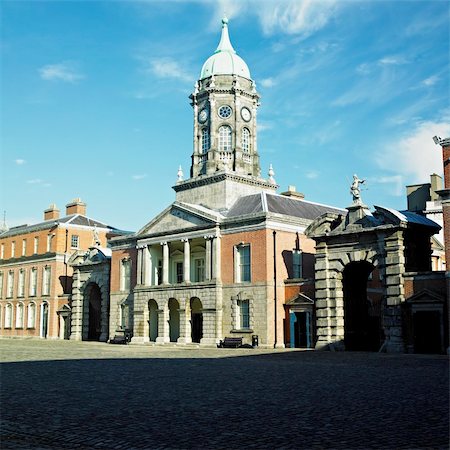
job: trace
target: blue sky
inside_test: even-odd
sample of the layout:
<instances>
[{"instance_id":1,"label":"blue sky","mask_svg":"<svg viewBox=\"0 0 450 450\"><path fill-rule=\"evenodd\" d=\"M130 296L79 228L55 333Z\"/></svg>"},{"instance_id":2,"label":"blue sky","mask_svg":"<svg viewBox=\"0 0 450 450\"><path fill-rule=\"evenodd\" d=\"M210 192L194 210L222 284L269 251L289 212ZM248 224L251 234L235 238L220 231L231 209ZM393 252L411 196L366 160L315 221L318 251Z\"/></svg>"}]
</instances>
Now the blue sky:
<instances>
[{"instance_id":1,"label":"blue sky","mask_svg":"<svg viewBox=\"0 0 450 450\"><path fill-rule=\"evenodd\" d=\"M6 210L8 226L41 221L43 210L55 202L63 213L66 202L80 196L88 205L88 215L117 227L136 231L175 199L173 189L179 164L188 175L192 150L192 110L188 99L204 61L214 52L219 40L222 14L228 15L231 42L239 55L246 61L262 98L258 116L258 146L264 178L271 163L281 192L293 184L309 200L341 207L350 205L349 185L353 173L367 180L361 196L370 207L375 204L400 209L406 208L405 185L429 181L430 173L442 173L441 153L432 136L450 137L449 50L449 1L281 1L246 0L232 1L9 1L1 1L1 211Z\"/></svg>"}]
</instances>

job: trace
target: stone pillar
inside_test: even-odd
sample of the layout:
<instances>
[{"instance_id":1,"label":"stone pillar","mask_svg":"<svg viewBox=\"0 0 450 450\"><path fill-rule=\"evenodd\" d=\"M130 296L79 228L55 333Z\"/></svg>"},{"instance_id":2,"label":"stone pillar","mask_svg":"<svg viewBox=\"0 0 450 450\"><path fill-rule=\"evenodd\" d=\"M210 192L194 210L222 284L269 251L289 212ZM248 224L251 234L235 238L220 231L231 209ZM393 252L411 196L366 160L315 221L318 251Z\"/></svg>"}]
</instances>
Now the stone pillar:
<instances>
[{"instance_id":1,"label":"stone pillar","mask_svg":"<svg viewBox=\"0 0 450 450\"><path fill-rule=\"evenodd\" d=\"M74 269L73 276L72 303L71 327L71 331L70 340L77 340L81 341L82 339L83 310L83 299L81 289L80 269Z\"/></svg>"},{"instance_id":2,"label":"stone pillar","mask_svg":"<svg viewBox=\"0 0 450 450\"><path fill-rule=\"evenodd\" d=\"M216 235L213 241L213 247L212 251L213 255L212 272L212 279L219 281L221 281L221 268L220 237Z\"/></svg>"},{"instance_id":3,"label":"stone pillar","mask_svg":"<svg viewBox=\"0 0 450 450\"><path fill-rule=\"evenodd\" d=\"M105 283L101 286L99 286L101 291L101 333L99 339L100 342L107 342L108 338L109 322L109 291L108 287ZM107 274L103 274L105 282L109 278Z\"/></svg>"},{"instance_id":4,"label":"stone pillar","mask_svg":"<svg viewBox=\"0 0 450 450\"><path fill-rule=\"evenodd\" d=\"M150 260L149 262L150 256L147 244L146 246L145 244L142 249L142 284L146 286L150 284L149 276L149 272Z\"/></svg>"},{"instance_id":5,"label":"stone pillar","mask_svg":"<svg viewBox=\"0 0 450 450\"><path fill-rule=\"evenodd\" d=\"M169 250L168 243L164 241L160 244L163 246L163 271L162 284L169 284Z\"/></svg>"},{"instance_id":6,"label":"stone pillar","mask_svg":"<svg viewBox=\"0 0 450 450\"><path fill-rule=\"evenodd\" d=\"M212 345L216 344L216 309L209 309L204 308L202 311L203 317L203 336L199 343L206 345Z\"/></svg>"},{"instance_id":7,"label":"stone pillar","mask_svg":"<svg viewBox=\"0 0 450 450\"><path fill-rule=\"evenodd\" d=\"M385 336L385 343L384 345L386 352L395 353L404 351L404 346L402 332L402 326L401 305L404 301L404 286L403 275L405 271L405 260L404 253L403 236L401 231L396 231L393 235L385 239L385 280L384 278L386 297L386 303L383 313L383 325Z\"/></svg>"},{"instance_id":8,"label":"stone pillar","mask_svg":"<svg viewBox=\"0 0 450 450\"><path fill-rule=\"evenodd\" d=\"M137 285L141 285L142 283L142 247L138 246L137 249Z\"/></svg>"},{"instance_id":9,"label":"stone pillar","mask_svg":"<svg viewBox=\"0 0 450 450\"><path fill-rule=\"evenodd\" d=\"M205 266L205 280L207 281L211 280L211 270L212 262L211 241L211 236L205 236L206 243Z\"/></svg>"},{"instance_id":10,"label":"stone pillar","mask_svg":"<svg viewBox=\"0 0 450 450\"><path fill-rule=\"evenodd\" d=\"M169 311L167 303L164 308L157 310L158 314L158 335L156 339L156 343L159 344L170 343L169 324Z\"/></svg>"},{"instance_id":11,"label":"stone pillar","mask_svg":"<svg viewBox=\"0 0 450 450\"><path fill-rule=\"evenodd\" d=\"M180 335L176 342L184 344L192 343L191 328L191 314L189 302L189 298L185 302L185 308L180 307L179 313L180 321Z\"/></svg>"},{"instance_id":12,"label":"stone pillar","mask_svg":"<svg viewBox=\"0 0 450 450\"><path fill-rule=\"evenodd\" d=\"M182 242L184 242L184 254L183 273L183 281L187 283L191 282L190 281L190 246L189 239L185 238L187 239L182 239Z\"/></svg>"}]
</instances>

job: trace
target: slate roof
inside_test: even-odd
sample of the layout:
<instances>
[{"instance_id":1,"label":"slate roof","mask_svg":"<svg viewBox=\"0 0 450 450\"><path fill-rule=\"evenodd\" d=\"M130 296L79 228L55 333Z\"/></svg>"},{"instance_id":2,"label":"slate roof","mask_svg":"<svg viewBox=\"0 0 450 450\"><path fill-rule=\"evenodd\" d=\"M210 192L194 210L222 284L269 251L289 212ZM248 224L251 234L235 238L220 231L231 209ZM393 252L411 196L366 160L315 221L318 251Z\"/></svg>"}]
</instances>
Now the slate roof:
<instances>
[{"instance_id":1,"label":"slate roof","mask_svg":"<svg viewBox=\"0 0 450 450\"><path fill-rule=\"evenodd\" d=\"M281 214L309 220L313 220L325 213L347 214L346 210L307 201L300 199L296 199L276 194L260 193L262 194L255 194L239 198L226 214L228 218L257 213L261 212Z\"/></svg>"},{"instance_id":2,"label":"slate roof","mask_svg":"<svg viewBox=\"0 0 450 450\"><path fill-rule=\"evenodd\" d=\"M1 237L6 237L50 228L58 225L59 224L63 224L92 227L95 226L98 228L107 228L112 232L116 232L119 234L128 234L129 232L118 229L91 218L78 214L73 214L71 215L65 216L58 219L53 219L30 225L26 224L13 227L3 233L0 234Z\"/></svg>"}]
</instances>

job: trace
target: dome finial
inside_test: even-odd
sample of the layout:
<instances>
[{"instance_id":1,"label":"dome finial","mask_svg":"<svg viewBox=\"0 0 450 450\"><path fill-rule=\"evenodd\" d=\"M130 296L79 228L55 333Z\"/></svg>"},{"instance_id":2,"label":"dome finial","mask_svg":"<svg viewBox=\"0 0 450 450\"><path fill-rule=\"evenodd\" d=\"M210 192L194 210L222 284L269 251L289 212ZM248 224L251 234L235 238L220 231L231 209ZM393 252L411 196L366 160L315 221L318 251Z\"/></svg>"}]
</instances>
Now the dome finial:
<instances>
[{"instance_id":1,"label":"dome finial","mask_svg":"<svg viewBox=\"0 0 450 450\"><path fill-rule=\"evenodd\" d=\"M222 19L222 25L223 27L227 25L228 23L228 19L226 15L226 13L224 13L224 15Z\"/></svg>"},{"instance_id":2,"label":"dome finial","mask_svg":"<svg viewBox=\"0 0 450 450\"><path fill-rule=\"evenodd\" d=\"M227 51L225 52L229 52L236 53L230 41L228 30L228 25L227 27L228 21L226 14L222 19L222 32L220 41L216 50L215 53Z\"/></svg>"}]
</instances>

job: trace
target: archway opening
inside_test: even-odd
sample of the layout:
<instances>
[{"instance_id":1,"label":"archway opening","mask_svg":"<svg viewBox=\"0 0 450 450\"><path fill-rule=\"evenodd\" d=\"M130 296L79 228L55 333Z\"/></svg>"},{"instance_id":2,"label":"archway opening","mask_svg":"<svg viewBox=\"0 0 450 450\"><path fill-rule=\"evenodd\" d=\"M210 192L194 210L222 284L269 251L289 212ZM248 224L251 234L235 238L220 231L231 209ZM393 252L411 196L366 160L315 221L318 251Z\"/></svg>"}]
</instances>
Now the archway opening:
<instances>
[{"instance_id":1,"label":"archway opening","mask_svg":"<svg viewBox=\"0 0 450 450\"><path fill-rule=\"evenodd\" d=\"M177 342L180 335L180 315L179 310L180 306L177 300L173 298L170 298L168 303L169 311L169 332L170 342Z\"/></svg>"},{"instance_id":2,"label":"archway opening","mask_svg":"<svg viewBox=\"0 0 450 450\"><path fill-rule=\"evenodd\" d=\"M192 342L199 343L203 336L203 315L202 311L203 307L201 301L195 297L190 299L191 317L191 336Z\"/></svg>"},{"instance_id":3,"label":"archway opening","mask_svg":"<svg viewBox=\"0 0 450 450\"><path fill-rule=\"evenodd\" d=\"M92 340L97 341L100 339L101 331L101 305L102 301L101 290L97 284L90 284L86 291L88 300L89 315L88 316L88 340Z\"/></svg>"},{"instance_id":4,"label":"archway opening","mask_svg":"<svg viewBox=\"0 0 450 450\"><path fill-rule=\"evenodd\" d=\"M149 316L149 339L151 342L155 342L158 336L158 306L156 301L152 299L153 300L149 300L148 304Z\"/></svg>"},{"instance_id":5,"label":"archway opening","mask_svg":"<svg viewBox=\"0 0 450 450\"><path fill-rule=\"evenodd\" d=\"M346 350L361 351L376 351L380 348L381 342L381 323L380 310L368 296L368 283L370 274L374 271L374 266L366 261L352 262L345 267L343 274L344 314L344 341Z\"/></svg>"}]
</instances>

